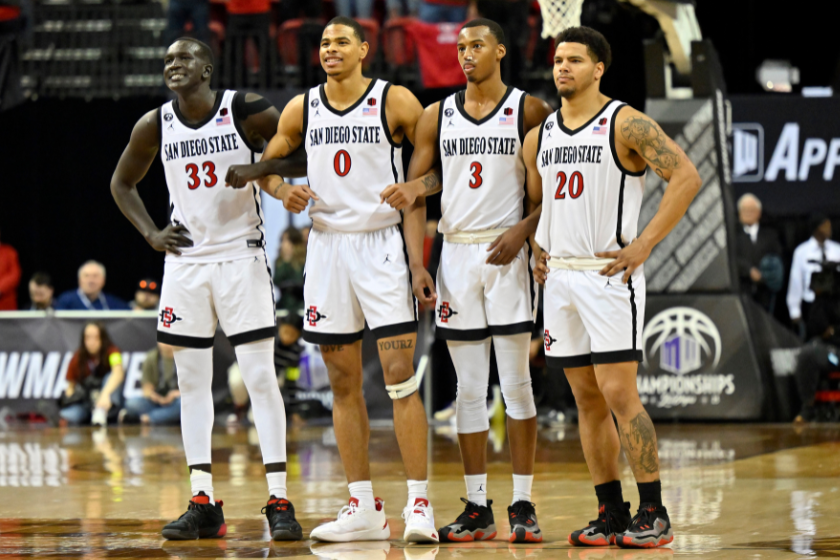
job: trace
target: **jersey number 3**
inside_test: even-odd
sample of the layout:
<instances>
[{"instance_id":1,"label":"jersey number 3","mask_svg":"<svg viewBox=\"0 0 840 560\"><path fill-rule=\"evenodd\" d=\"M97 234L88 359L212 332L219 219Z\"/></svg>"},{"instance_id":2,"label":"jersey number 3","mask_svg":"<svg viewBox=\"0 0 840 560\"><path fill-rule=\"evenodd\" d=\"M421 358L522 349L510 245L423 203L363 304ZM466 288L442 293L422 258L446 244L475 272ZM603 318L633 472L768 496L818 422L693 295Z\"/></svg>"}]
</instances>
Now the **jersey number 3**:
<instances>
[{"instance_id":1,"label":"jersey number 3","mask_svg":"<svg viewBox=\"0 0 840 560\"><path fill-rule=\"evenodd\" d=\"M481 175L482 169L481 163L477 162L472 162L470 165L471 179L469 185L470 188L476 189L480 187L483 183L483 179Z\"/></svg>"},{"instance_id":2,"label":"jersey number 3","mask_svg":"<svg viewBox=\"0 0 840 560\"><path fill-rule=\"evenodd\" d=\"M208 161L201 164L203 170L205 175L204 184L207 188L211 188L217 184L217 177L215 174L215 166L213 162ZM197 189L202 183L199 173L198 165L191 163L186 165L186 171L190 180L188 187L191 191Z\"/></svg>"},{"instance_id":3,"label":"jersey number 3","mask_svg":"<svg viewBox=\"0 0 840 560\"><path fill-rule=\"evenodd\" d=\"M568 193L571 198L574 199L578 198L582 193L584 188L584 183L582 175L579 171L574 171L568 179ZM564 190L567 184L567 177L565 172L561 171L557 173L558 186L555 195L555 200L567 198Z\"/></svg>"}]
</instances>

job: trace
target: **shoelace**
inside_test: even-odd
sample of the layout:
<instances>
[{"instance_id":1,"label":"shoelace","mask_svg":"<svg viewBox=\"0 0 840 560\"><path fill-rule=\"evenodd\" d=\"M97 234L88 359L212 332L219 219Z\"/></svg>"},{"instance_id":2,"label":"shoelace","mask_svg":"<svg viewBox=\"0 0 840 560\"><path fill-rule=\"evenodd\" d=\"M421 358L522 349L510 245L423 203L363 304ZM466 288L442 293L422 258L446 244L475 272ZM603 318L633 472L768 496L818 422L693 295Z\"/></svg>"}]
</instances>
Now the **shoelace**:
<instances>
[{"instance_id":1,"label":"shoelace","mask_svg":"<svg viewBox=\"0 0 840 560\"><path fill-rule=\"evenodd\" d=\"M337 516L337 521L340 521L352 515L356 512L357 508L356 504L350 503L341 508Z\"/></svg>"},{"instance_id":2,"label":"shoelace","mask_svg":"<svg viewBox=\"0 0 840 560\"><path fill-rule=\"evenodd\" d=\"M516 503L513 507L513 509L510 513L511 518L523 518L529 520L532 513L534 513L535 503L521 501Z\"/></svg>"},{"instance_id":3,"label":"shoelace","mask_svg":"<svg viewBox=\"0 0 840 560\"><path fill-rule=\"evenodd\" d=\"M628 528L628 532L639 529L644 530L649 530L652 526L652 519L654 516L656 510L652 507L645 507L640 509L632 519Z\"/></svg>"},{"instance_id":4,"label":"shoelace","mask_svg":"<svg viewBox=\"0 0 840 560\"><path fill-rule=\"evenodd\" d=\"M404 508L402 515L402 519L407 519L412 513L416 513L423 516L424 518L429 519L428 511L429 507L425 505L421 504L416 504L416 505L409 507Z\"/></svg>"},{"instance_id":5,"label":"shoelace","mask_svg":"<svg viewBox=\"0 0 840 560\"><path fill-rule=\"evenodd\" d=\"M190 524L193 529L198 529L198 516L207 508L212 508L211 504L198 504L191 500L187 511L179 517L179 520L183 520Z\"/></svg>"},{"instance_id":6,"label":"shoelace","mask_svg":"<svg viewBox=\"0 0 840 560\"><path fill-rule=\"evenodd\" d=\"M278 500L274 503L270 503L262 508L261 513L264 514L270 509L268 508L273 508L274 512L278 513L289 512L290 510L290 502Z\"/></svg>"},{"instance_id":7,"label":"shoelace","mask_svg":"<svg viewBox=\"0 0 840 560\"><path fill-rule=\"evenodd\" d=\"M458 516L455 523L464 523L472 519L475 519L480 514L479 505L469 501L464 498L460 500L466 504L466 508L464 512Z\"/></svg>"}]
</instances>

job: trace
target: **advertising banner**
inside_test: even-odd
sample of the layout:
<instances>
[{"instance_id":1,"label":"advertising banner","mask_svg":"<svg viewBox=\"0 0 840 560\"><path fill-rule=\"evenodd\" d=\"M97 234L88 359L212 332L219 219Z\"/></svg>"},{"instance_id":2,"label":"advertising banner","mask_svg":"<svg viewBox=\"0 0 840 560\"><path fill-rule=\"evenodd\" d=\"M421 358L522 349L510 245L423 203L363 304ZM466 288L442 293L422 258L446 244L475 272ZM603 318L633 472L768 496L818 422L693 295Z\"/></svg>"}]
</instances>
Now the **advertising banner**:
<instances>
[{"instance_id":1,"label":"advertising banner","mask_svg":"<svg viewBox=\"0 0 840 560\"><path fill-rule=\"evenodd\" d=\"M647 299L643 341L645 361L640 365L637 383L642 402L653 419L754 420L761 419L766 394L761 372L752 343L746 315L738 295L652 296Z\"/></svg>"},{"instance_id":2,"label":"advertising banner","mask_svg":"<svg viewBox=\"0 0 840 560\"><path fill-rule=\"evenodd\" d=\"M736 197L750 191L761 200L765 212L780 216L812 213L817 211L829 214L840 214L840 97L808 98L792 95L766 95L762 96L734 96L730 99L732 106L732 177Z\"/></svg>"}]
</instances>

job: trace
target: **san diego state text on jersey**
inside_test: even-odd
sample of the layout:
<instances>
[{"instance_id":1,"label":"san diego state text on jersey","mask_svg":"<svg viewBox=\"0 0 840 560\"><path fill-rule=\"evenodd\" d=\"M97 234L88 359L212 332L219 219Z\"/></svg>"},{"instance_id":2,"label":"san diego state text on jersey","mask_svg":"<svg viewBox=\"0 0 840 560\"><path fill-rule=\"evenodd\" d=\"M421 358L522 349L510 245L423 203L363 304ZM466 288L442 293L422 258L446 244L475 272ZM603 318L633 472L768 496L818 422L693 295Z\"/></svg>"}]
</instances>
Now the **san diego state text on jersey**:
<instances>
[{"instance_id":1,"label":"san diego state text on jersey","mask_svg":"<svg viewBox=\"0 0 840 560\"><path fill-rule=\"evenodd\" d=\"M333 126L329 127L322 127L310 130L309 133L311 142L309 146L315 146L327 144L344 144L353 143L376 144L381 143L380 134L380 126Z\"/></svg>"},{"instance_id":2,"label":"san diego state text on jersey","mask_svg":"<svg viewBox=\"0 0 840 560\"><path fill-rule=\"evenodd\" d=\"M544 167L551 164L558 164L593 163L600 164L603 146L593 145L582 145L580 146L568 146L556 147L542 151L541 156L540 167Z\"/></svg>"},{"instance_id":3,"label":"san diego state text on jersey","mask_svg":"<svg viewBox=\"0 0 840 560\"><path fill-rule=\"evenodd\" d=\"M183 141L166 143L164 146L165 162L182 157L194 157L204 155L210 155L239 149L236 132L227 134L197 139L192 139Z\"/></svg>"},{"instance_id":4,"label":"san diego state text on jersey","mask_svg":"<svg viewBox=\"0 0 840 560\"><path fill-rule=\"evenodd\" d=\"M443 154L444 157L450 157L460 155L517 155L519 143L517 138L493 137L480 136L480 137L459 138L447 139L442 140Z\"/></svg>"}]
</instances>

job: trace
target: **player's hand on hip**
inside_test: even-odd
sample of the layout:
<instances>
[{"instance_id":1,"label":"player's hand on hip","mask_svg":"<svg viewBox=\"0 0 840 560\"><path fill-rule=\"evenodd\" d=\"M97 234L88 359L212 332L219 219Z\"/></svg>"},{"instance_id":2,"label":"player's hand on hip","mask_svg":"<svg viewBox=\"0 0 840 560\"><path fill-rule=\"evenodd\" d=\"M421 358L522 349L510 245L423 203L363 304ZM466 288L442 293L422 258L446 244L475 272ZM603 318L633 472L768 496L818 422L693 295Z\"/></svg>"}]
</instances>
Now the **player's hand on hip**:
<instances>
[{"instance_id":1,"label":"player's hand on hip","mask_svg":"<svg viewBox=\"0 0 840 560\"><path fill-rule=\"evenodd\" d=\"M545 285L549 271L548 262L548 253L541 251L538 258L537 257L535 267L533 271L534 277L538 284Z\"/></svg>"},{"instance_id":2,"label":"player's hand on hip","mask_svg":"<svg viewBox=\"0 0 840 560\"><path fill-rule=\"evenodd\" d=\"M411 268L412 280L412 286L413 292L418 301L425 306L434 307L437 296L433 279L427 270L422 267Z\"/></svg>"},{"instance_id":3,"label":"player's hand on hip","mask_svg":"<svg viewBox=\"0 0 840 560\"><path fill-rule=\"evenodd\" d=\"M233 165L229 167L225 179L226 185L236 189L243 188L250 182L263 177L263 167L258 163L254 164L242 165Z\"/></svg>"},{"instance_id":4,"label":"player's hand on hip","mask_svg":"<svg viewBox=\"0 0 840 560\"><path fill-rule=\"evenodd\" d=\"M642 241L637 238L628 245L618 251L597 252L595 256L601 258L611 258L615 259L600 270L599 274L606 276L612 276L624 271L622 282L627 283L635 269L642 265L649 256L652 248Z\"/></svg>"},{"instance_id":5,"label":"player's hand on hip","mask_svg":"<svg viewBox=\"0 0 840 560\"><path fill-rule=\"evenodd\" d=\"M402 210L413 204L417 198L417 194L413 188L411 183L399 183L390 185L380 193L380 204L386 203L396 210Z\"/></svg>"},{"instance_id":6,"label":"player's hand on hip","mask_svg":"<svg viewBox=\"0 0 840 560\"><path fill-rule=\"evenodd\" d=\"M487 264L502 266L510 264L517 256L527 241L527 235L522 228L517 225L512 227L495 239L490 245L487 250L489 255L486 261Z\"/></svg>"},{"instance_id":7,"label":"player's hand on hip","mask_svg":"<svg viewBox=\"0 0 840 560\"><path fill-rule=\"evenodd\" d=\"M170 252L176 255L182 254L179 249L183 247L193 247L193 241L185 235L189 233L186 227L182 225L169 224L163 229L150 235L148 239L149 244L157 251L166 252Z\"/></svg>"},{"instance_id":8,"label":"player's hand on hip","mask_svg":"<svg viewBox=\"0 0 840 560\"><path fill-rule=\"evenodd\" d=\"M285 208L291 212L298 214L304 211L308 206L310 199L319 200L318 196L306 184L298 185L292 185L286 184L282 193L281 198Z\"/></svg>"}]
</instances>

